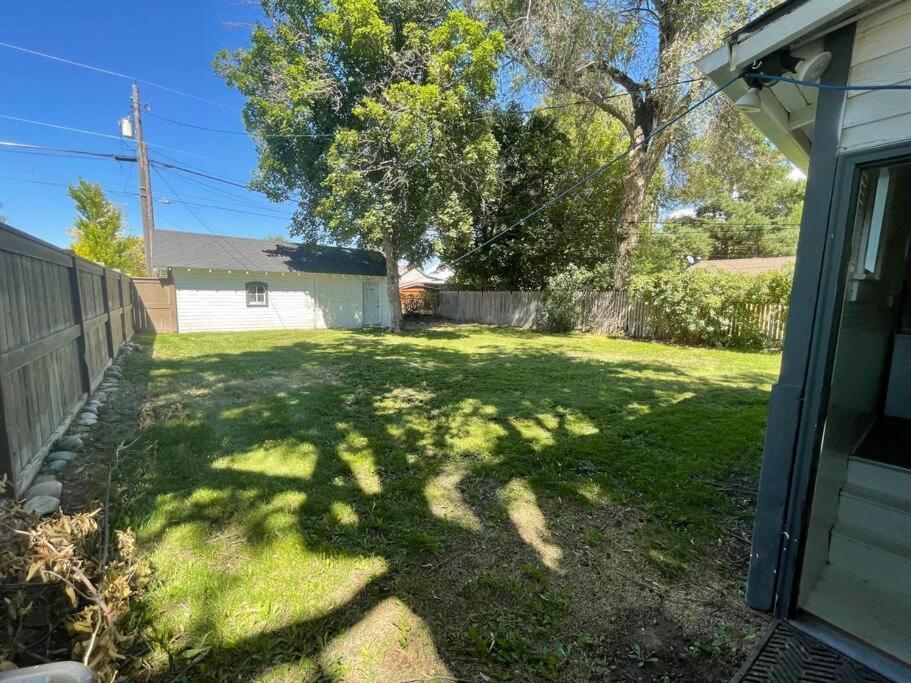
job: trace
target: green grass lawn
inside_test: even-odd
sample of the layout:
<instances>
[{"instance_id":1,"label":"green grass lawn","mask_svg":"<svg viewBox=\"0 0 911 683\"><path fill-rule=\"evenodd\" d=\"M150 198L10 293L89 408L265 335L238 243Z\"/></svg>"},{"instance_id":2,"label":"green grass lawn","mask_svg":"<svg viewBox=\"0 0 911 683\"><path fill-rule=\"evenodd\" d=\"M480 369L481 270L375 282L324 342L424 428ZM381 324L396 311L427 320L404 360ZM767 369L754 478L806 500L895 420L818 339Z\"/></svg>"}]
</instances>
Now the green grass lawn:
<instances>
[{"instance_id":1,"label":"green grass lawn","mask_svg":"<svg viewBox=\"0 0 911 683\"><path fill-rule=\"evenodd\" d=\"M402 680L444 675L466 680L724 679L761 625L742 605L741 584L769 390L778 370L778 355L714 351L580 335L566 336L453 325L398 335L367 331L285 331L250 333L163 335L145 340L151 353L133 356L127 375L144 389L143 440L121 469L127 499L121 521L134 526L156 572L147 600L151 651L144 660L151 677L226 680Z\"/></svg>"}]
</instances>

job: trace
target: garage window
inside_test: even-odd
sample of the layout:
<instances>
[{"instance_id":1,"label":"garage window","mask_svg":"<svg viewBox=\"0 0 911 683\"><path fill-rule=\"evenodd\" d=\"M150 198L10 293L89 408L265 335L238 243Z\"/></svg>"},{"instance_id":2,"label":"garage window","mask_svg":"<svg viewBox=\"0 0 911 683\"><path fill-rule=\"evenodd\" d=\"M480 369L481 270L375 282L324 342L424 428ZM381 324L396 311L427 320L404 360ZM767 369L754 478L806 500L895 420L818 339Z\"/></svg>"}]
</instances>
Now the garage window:
<instances>
[{"instance_id":1,"label":"garage window","mask_svg":"<svg viewBox=\"0 0 911 683\"><path fill-rule=\"evenodd\" d=\"M248 282L246 285L246 298L248 307L263 307L268 306L268 287L266 283L260 282Z\"/></svg>"}]
</instances>

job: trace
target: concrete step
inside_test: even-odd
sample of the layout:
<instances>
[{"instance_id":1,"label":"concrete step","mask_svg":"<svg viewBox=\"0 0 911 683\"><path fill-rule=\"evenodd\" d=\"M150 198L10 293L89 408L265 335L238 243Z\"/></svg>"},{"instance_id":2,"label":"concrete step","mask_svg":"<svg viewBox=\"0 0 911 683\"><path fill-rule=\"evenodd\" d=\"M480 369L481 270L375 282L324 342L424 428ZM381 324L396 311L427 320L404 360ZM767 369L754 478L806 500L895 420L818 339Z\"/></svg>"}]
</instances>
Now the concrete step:
<instances>
[{"instance_id":1,"label":"concrete step","mask_svg":"<svg viewBox=\"0 0 911 683\"><path fill-rule=\"evenodd\" d=\"M839 521L855 526L862 527L898 543L911 544L911 490L908 497L899 497L854 484L849 484L841 491L838 515Z\"/></svg>"},{"instance_id":2,"label":"concrete step","mask_svg":"<svg viewBox=\"0 0 911 683\"><path fill-rule=\"evenodd\" d=\"M839 520L832 530L829 549L829 564L854 574L868 582L902 594L911 597L911 546L907 540L900 542L866 528Z\"/></svg>"},{"instance_id":3,"label":"concrete step","mask_svg":"<svg viewBox=\"0 0 911 683\"><path fill-rule=\"evenodd\" d=\"M861 458L853 457L848 461L847 483L899 498L911 498L911 469L884 464Z\"/></svg>"}]
</instances>

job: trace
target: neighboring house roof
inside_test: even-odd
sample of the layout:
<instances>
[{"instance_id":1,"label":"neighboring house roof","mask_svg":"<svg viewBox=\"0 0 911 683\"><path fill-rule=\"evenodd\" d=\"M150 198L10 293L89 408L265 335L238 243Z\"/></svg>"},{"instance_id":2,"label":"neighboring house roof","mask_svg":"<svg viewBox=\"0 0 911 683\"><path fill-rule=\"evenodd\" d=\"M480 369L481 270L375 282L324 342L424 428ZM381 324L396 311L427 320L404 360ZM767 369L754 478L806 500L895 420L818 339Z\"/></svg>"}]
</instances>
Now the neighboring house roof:
<instances>
[{"instance_id":1,"label":"neighboring house roof","mask_svg":"<svg viewBox=\"0 0 911 683\"><path fill-rule=\"evenodd\" d=\"M739 258L735 259L706 259L689 267L693 270L697 269L715 272L722 271L752 275L756 275L794 265L796 260L796 256L782 256L776 257Z\"/></svg>"},{"instance_id":2,"label":"neighboring house roof","mask_svg":"<svg viewBox=\"0 0 911 683\"><path fill-rule=\"evenodd\" d=\"M843 22L883 4L884 0L791 0L780 5L735 32L718 48L698 61L696 66L718 86L724 85L773 52L788 47L797 58L809 58L824 51L824 36ZM809 164L809 153L814 133L817 95L814 88L779 82L767 85L761 90L762 111L746 114L776 147L805 174ZM723 93L734 102L747 92L749 86L741 77L729 85Z\"/></svg>"},{"instance_id":3,"label":"neighboring house roof","mask_svg":"<svg viewBox=\"0 0 911 683\"><path fill-rule=\"evenodd\" d=\"M401 275L399 284L400 288L419 287L433 287L437 288L442 287L446 284L452 272L439 268L429 274L418 268L411 268Z\"/></svg>"},{"instance_id":4,"label":"neighboring house roof","mask_svg":"<svg viewBox=\"0 0 911 683\"><path fill-rule=\"evenodd\" d=\"M379 251L326 246L306 246L296 243L157 229L153 233L153 250L152 259L155 267L162 269L178 267L261 272L298 272L382 276L386 274L384 257Z\"/></svg>"}]
</instances>

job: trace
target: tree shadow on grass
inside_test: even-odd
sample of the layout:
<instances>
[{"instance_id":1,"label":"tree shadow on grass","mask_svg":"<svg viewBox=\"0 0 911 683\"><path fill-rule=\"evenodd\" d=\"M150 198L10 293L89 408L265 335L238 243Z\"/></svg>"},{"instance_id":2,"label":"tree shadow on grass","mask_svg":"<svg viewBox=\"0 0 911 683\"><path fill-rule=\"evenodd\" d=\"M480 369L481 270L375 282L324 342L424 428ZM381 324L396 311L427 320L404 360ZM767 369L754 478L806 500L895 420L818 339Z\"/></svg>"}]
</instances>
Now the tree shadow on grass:
<instances>
[{"instance_id":1,"label":"tree shadow on grass","mask_svg":"<svg viewBox=\"0 0 911 683\"><path fill-rule=\"evenodd\" d=\"M142 521L139 538L154 552L161 582L150 599L162 640L170 650L209 648L189 677L366 680L448 674L465 677L479 673L520 678L561 677L574 665L574 677L603 678L612 667L591 653L617 659L616 648L580 631L629 611L628 598L644 584L623 552L651 557L653 575L669 579L705 551L736 507L717 485L733 472L756 472L770 376L707 378L673 364L630 360L608 362L522 345L491 343L463 349L436 329L408 337L364 332L325 339L313 334L280 346L134 362L132 378L150 383L148 402L155 424L142 438L157 442L156 457L140 461L126 477L136 496L130 518ZM567 588L574 583L602 596L601 608ZM607 669L579 668L579 658ZM159 669L157 675L170 681L175 671ZM180 338L163 340L179 353Z\"/></svg>"}]
</instances>

